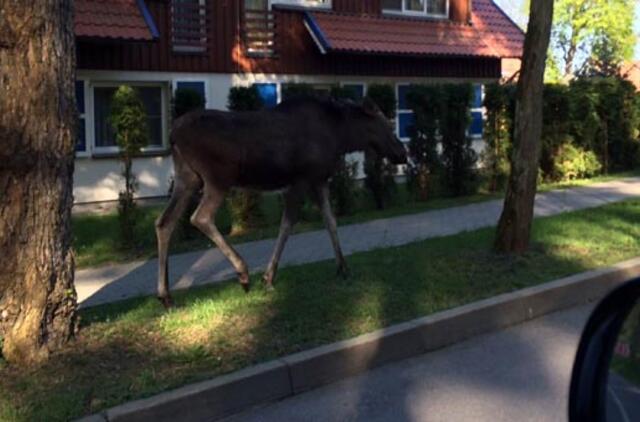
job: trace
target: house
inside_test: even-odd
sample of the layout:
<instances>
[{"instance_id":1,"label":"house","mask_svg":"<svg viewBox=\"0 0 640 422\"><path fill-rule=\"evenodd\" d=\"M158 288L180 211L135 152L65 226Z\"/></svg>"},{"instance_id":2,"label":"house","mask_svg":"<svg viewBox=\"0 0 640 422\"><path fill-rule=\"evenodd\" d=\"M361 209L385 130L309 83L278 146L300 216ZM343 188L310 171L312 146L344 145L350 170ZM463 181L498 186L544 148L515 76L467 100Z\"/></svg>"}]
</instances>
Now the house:
<instances>
[{"instance_id":1,"label":"house","mask_svg":"<svg viewBox=\"0 0 640 422\"><path fill-rule=\"evenodd\" d=\"M413 83L464 81L474 83L477 89L470 134L480 139L482 131L482 85L501 79L503 58L520 58L524 34L492 0L83 0L76 0L75 29L77 40L77 70L76 91L79 109L79 130L74 190L76 203L116 200L122 182L114 137L108 121L111 95L119 84L129 84L138 88L148 113L151 138L141 157L134 162L141 197L166 196L172 170L168 147L172 91L181 87L194 89L204 95L207 108L225 109L229 88L256 84L266 104L271 106L280 101L285 84L306 82L321 90L336 84L342 84L362 96L370 83L387 83L395 85L398 101L397 132L405 140L413 117L404 99L408 86Z\"/></svg>"},{"instance_id":2,"label":"house","mask_svg":"<svg viewBox=\"0 0 640 422\"><path fill-rule=\"evenodd\" d=\"M628 80L633 83L636 89L640 91L640 61L631 61L623 65L620 73L623 78Z\"/></svg>"}]
</instances>

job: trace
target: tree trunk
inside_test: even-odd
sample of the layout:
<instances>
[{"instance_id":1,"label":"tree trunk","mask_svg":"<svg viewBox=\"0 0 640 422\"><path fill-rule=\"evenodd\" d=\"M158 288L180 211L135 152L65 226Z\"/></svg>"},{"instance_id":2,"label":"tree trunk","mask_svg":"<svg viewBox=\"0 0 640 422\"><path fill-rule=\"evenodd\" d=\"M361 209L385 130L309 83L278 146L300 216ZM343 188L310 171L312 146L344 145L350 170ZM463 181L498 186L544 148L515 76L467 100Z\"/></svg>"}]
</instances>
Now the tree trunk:
<instances>
[{"instance_id":1,"label":"tree trunk","mask_svg":"<svg viewBox=\"0 0 640 422\"><path fill-rule=\"evenodd\" d=\"M76 112L74 93L75 48L72 0L21 0L0 2L0 24L2 39L0 47L0 233L0 342L4 358L13 363L28 364L40 361L69 340L77 329L76 308L76 295L73 282L74 262L71 244L70 218L71 214Z\"/></svg>"},{"instance_id":2,"label":"tree trunk","mask_svg":"<svg viewBox=\"0 0 640 422\"><path fill-rule=\"evenodd\" d=\"M511 171L503 211L499 222L495 245L496 251L521 253L528 250L537 182L538 170L541 150L543 83L547 49L549 45L553 11L553 0L531 1L531 12L525 41L521 75L518 85L515 121L514 142Z\"/></svg>"}]
</instances>

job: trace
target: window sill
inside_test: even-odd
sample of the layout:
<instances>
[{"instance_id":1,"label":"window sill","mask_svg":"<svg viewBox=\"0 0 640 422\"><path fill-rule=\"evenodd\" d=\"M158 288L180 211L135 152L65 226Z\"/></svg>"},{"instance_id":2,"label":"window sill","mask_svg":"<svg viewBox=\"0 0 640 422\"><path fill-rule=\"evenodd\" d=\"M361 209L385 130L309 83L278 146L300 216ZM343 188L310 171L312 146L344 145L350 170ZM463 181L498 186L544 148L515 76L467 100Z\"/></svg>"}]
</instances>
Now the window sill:
<instances>
[{"instance_id":1,"label":"window sill","mask_svg":"<svg viewBox=\"0 0 640 422\"><path fill-rule=\"evenodd\" d=\"M446 21L450 20L448 15L433 15L415 14L403 12L386 11L382 10L382 16L386 18L397 18L409 20L428 21Z\"/></svg>"}]
</instances>

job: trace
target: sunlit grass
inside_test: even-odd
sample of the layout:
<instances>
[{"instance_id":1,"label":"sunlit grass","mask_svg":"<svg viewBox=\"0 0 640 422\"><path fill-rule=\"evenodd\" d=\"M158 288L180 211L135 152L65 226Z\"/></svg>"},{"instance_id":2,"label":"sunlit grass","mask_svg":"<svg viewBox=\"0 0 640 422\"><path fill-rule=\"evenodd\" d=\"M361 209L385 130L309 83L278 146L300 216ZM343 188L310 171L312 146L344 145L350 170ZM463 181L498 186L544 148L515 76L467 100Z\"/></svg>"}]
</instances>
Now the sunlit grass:
<instances>
[{"instance_id":1,"label":"sunlit grass","mask_svg":"<svg viewBox=\"0 0 640 422\"><path fill-rule=\"evenodd\" d=\"M534 226L534 243L530 252L520 257L497 255L490 251L494 229L487 229L424 241L404 246L359 253L347 258L353 275L347 281L335 277L335 263L330 261L286 268L279 273L275 292L268 292L259 284L259 275L252 277L254 289L246 295L234 281L176 293L177 309L165 313L155 298L139 298L82 311L82 328L78 338L68 349L54 356L47 365L31 369L0 366L0 421L67 420L120 403L316 346L348 338L396 323L586 270L611 264L640 255L640 199L621 203L537 220Z\"/></svg>"}]
</instances>

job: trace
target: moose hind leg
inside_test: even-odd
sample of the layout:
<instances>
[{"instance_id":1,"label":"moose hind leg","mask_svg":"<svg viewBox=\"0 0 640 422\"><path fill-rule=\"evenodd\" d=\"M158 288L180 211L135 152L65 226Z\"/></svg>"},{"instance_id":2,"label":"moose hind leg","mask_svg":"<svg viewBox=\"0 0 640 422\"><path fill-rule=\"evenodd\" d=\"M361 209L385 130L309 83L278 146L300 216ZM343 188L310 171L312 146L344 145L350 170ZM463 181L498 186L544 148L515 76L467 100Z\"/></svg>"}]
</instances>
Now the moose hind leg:
<instances>
[{"instance_id":1,"label":"moose hind leg","mask_svg":"<svg viewBox=\"0 0 640 422\"><path fill-rule=\"evenodd\" d=\"M284 207L279 233L273 253L264 275L263 279L268 290L273 289L273 281L276 274L279 261L285 245L293 227L297 220L299 210L302 200L302 186L293 186L283 193Z\"/></svg>"},{"instance_id":2,"label":"moose hind leg","mask_svg":"<svg viewBox=\"0 0 640 422\"><path fill-rule=\"evenodd\" d=\"M184 212L195 190L192 186L188 188L178 183L176 183L169 202L166 208L155 223L158 252L158 281L157 292L158 298L163 304L167 308L172 306L172 301L169 290L168 271L168 254L171 237L174 230L179 219Z\"/></svg>"},{"instance_id":3,"label":"moose hind leg","mask_svg":"<svg viewBox=\"0 0 640 422\"><path fill-rule=\"evenodd\" d=\"M339 276L348 277L348 270L345 259L342 252L337 232L337 225L336 220L331 208L329 190L328 184L325 183L314 188L314 198L322 213L325 224L330 236L335 255L338 268L337 272Z\"/></svg>"},{"instance_id":4,"label":"moose hind leg","mask_svg":"<svg viewBox=\"0 0 640 422\"><path fill-rule=\"evenodd\" d=\"M205 185L203 197L198 207L191 218L191 223L206 235L220 250L230 262L237 272L240 283L245 291L249 292L249 280L248 267L243 259L232 246L229 245L215 225L214 221L216 212L222 204L225 196L225 192L217 188L210 185Z\"/></svg>"}]
</instances>

